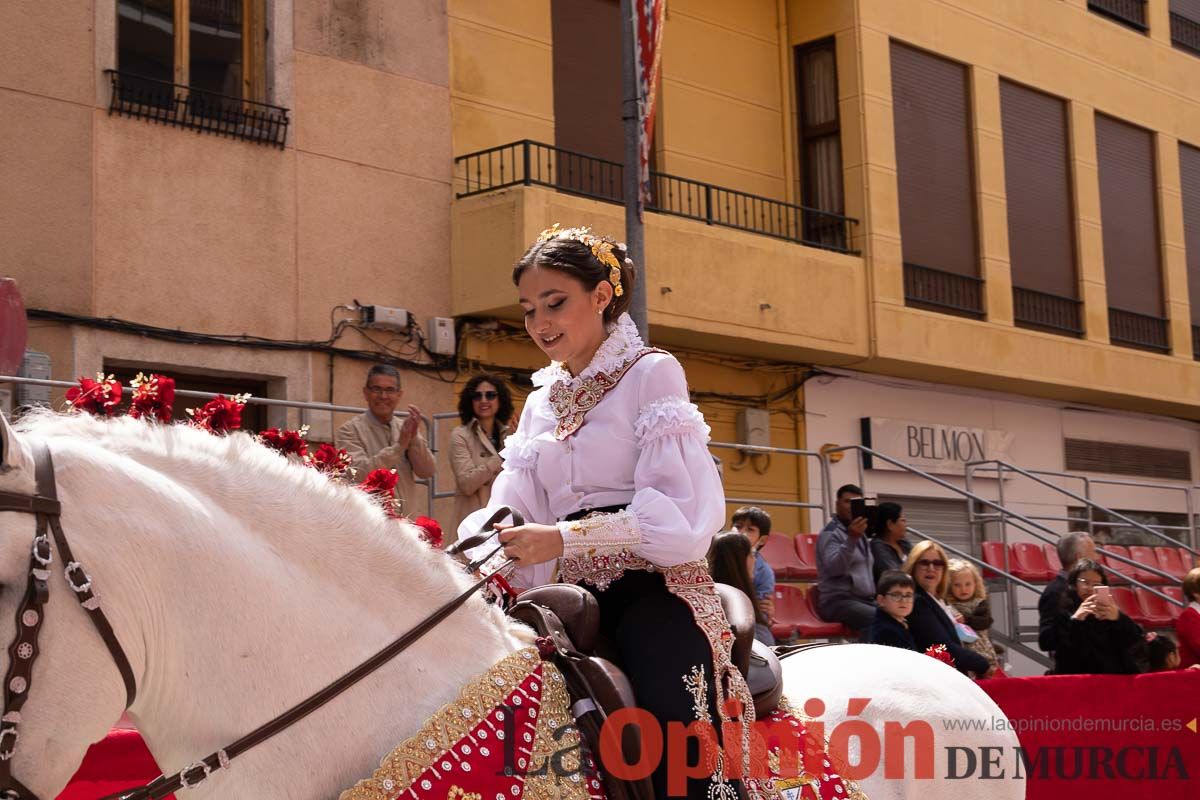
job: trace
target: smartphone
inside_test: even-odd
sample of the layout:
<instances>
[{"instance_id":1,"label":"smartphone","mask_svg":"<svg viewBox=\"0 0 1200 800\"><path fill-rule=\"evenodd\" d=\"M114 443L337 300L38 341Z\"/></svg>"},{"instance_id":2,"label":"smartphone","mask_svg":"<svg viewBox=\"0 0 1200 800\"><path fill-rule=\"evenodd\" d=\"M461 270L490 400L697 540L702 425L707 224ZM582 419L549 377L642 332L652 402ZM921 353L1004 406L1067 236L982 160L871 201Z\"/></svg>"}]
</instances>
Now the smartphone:
<instances>
[{"instance_id":1,"label":"smartphone","mask_svg":"<svg viewBox=\"0 0 1200 800\"><path fill-rule=\"evenodd\" d=\"M853 520L861 517L865 518L867 515L867 504L865 498L853 498L851 501L851 507L850 518Z\"/></svg>"},{"instance_id":2,"label":"smartphone","mask_svg":"<svg viewBox=\"0 0 1200 800\"><path fill-rule=\"evenodd\" d=\"M1109 586L1103 585L1095 587L1094 592L1097 598L1102 601L1109 604L1113 603L1113 597Z\"/></svg>"}]
</instances>

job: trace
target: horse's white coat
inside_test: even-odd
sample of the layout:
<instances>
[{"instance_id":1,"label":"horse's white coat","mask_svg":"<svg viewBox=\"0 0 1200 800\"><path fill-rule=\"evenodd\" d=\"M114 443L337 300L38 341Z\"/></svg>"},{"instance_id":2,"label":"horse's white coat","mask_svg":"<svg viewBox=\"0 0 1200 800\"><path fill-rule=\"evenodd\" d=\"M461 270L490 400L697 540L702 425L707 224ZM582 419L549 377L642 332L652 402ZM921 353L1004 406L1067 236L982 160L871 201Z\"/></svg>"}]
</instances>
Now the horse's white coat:
<instances>
[{"instance_id":1,"label":"horse's white coat","mask_svg":"<svg viewBox=\"0 0 1200 800\"><path fill-rule=\"evenodd\" d=\"M390 520L361 492L291 463L241 433L222 438L182 426L159 426L132 419L99 421L84 415L38 415L21 424L17 437L46 441L54 455L65 530L77 558L89 568L105 609L137 673L138 696L130 712L162 768L171 772L243 735L351 669L469 584L448 558L420 541L412 529ZM191 796L233 798L329 798L375 769L381 756L413 732L471 678L528 641L491 608L474 599L400 657L307 719L241 758ZM54 797L77 767L89 743L102 738L121 713L125 691L106 649L64 584L57 560L31 695L26 705L13 773L44 799ZM17 598L24 590L34 518L4 512L0 518L0 642L10 642ZM9 470L0 476L0 490L31 491L27 450L6 434Z\"/></svg>"},{"instance_id":2,"label":"horse's white coat","mask_svg":"<svg viewBox=\"0 0 1200 800\"><path fill-rule=\"evenodd\" d=\"M161 767L171 772L250 731L354 667L467 585L465 576L446 558L382 513L366 496L259 446L244 433L221 438L182 426L159 426L132 419L97 420L85 415L36 414L24 419L15 435L0 417L0 490L30 492L34 489L28 441L41 440L53 449L65 530L77 558L85 564L136 673L139 693L131 713ZM532 639L479 600L473 600L396 661L190 793L191 797L327 800L373 770L381 756L409 736L472 677ZM107 651L62 580L56 561L31 697L25 707L13 773L42 798L53 798L75 771L89 743L102 738L122 712L125 690ZM884 720L928 719L936 728L943 718L1001 713L970 681L923 656L869 646L826 647L784 662L789 696L800 705L811 696L825 701L828 731L844 718L849 697L873 697L865 717L881 731ZM24 590L34 523L32 516L0 512L0 649L10 642L17 598ZM895 781L863 780L870 797L1022 797L1023 782ZM1016 737L998 733L945 735L938 729L938 744L1012 746Z\"/></svg>"},{"instance_id":3,"label":"horse's white coat","mask_svg":"<svg viewBox=\"0 0 1200 800\"><path fill-rule=\"evenodd\" d=\"M883 759L873 773L858 782L871 800L986 798L990 800L1022 800L1025 790L1024 767L1016 768L1018 740L1014 732L990 728L1005 726L994 721L1007 719L995 702L966 676L923 654L879 645L853 644L816 648L783 660L786 693L799 712L813 698L824 704L824 713L813 715L825 724L824 733L829 738L843 721L865 720L874 732L886 759L888 722L901 726L923 721L931 727L933 740L933 779L917 777L912 739L905 746L903 777L886 778ZM947 747L971 748L977 760L974 776L947 780ZM979 760L982 747L1000 748L1000 764L1007 774L1004 779L981 779L982 767ZM861 764L860 741L855 736L849 739L850 764ZM951 728L970 724L970 720L985 723L989 729L971 731ZM871 700L863 710L851 709L851 700L858 697ZM967 756L958 751L958 772L966 772Z\"/></svg>"}]
</instances>

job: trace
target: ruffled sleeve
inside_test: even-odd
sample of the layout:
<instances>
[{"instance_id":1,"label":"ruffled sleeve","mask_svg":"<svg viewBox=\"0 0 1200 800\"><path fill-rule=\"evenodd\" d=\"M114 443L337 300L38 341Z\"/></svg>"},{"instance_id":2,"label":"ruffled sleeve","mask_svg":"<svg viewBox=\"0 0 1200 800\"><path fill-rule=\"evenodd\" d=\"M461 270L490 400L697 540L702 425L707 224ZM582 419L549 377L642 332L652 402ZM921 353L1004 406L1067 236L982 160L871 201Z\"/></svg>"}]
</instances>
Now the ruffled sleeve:
<instances>
[{"instance_id":1,"label":"ruffled sleeve","mask_svg":"<svg viewBox=\"0 0 1200 800\"><path fill-rule=\"evenodd\" d=\"M523 411L517 432L509 436L500 455L504 460L504 467L493 483L488 506L471 513L459 524L458 535L460 540L480 532L481 527L499 508L507 506L522 514L526 522L550 523L555 519L550 510L547 493L536 478L537 452L535 444L527 432L532 428L529 418L535 405L531 396ZM526 588L548 583L553 579L554 562L517 568L512 580L514 585ZM499 541L493 539L485 545L467 552L471 558L478 558L495 548Z\"/></svg>"},{"instance_id":2,"label":"ruffled sleeve","mask_svg":"<svg viewBox=\"0 0 1200 800\"><path fill-rule=\"evenodd\" d=\"M634 495L627 509L618 513L597 514L578 521L558 523L564 541L563 574L588 574L585 562L597 556L631 553L663 568L699 560L706 555L712 536L723 526L725 509L721 481L707 446L709 429L697 407L689 401L683 369L673 357L655 355L642 379L639 395L639 410L634 428L639 454L634 474Z\"/></svg>"}]
</instances>

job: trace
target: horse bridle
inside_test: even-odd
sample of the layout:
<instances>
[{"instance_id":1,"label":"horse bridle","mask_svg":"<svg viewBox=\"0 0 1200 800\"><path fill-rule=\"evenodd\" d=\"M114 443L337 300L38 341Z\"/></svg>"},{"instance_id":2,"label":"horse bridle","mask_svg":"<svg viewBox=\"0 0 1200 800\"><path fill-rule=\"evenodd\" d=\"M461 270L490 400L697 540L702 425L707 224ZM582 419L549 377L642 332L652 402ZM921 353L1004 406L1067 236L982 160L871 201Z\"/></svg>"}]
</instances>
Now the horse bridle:
<instances>
[{"instance_id":1,"label":"horse bridle","mask_svg":"<svg viewBox=\"0 0 1200 800\"><path fill-rule=\"evenodd\" d=\"M40 800L36 795L11 774L11 762L19 736L20 712L32 688L32 666L38 655L38 637L48 596L52 550L47 528L66 566L63 575L103 640L123 678L127 694L126 709L131 706L136 695L136 683L130 663L92 590L90 576L72 555L59 521L62 505L58 502L50 451L43 445L34 443L37 495L0 492L0 510L35 514L37 520L26 592L16 612L16 634L9 650L10 662L4 685L4 712L0 722L0 800ZM516 562L512 558L435 611L375 655L318 692L243 737L170 776L161 776L147 785L109 795L100 800L159 800L178 790L198 785L215 771L228 768L232 759L269 739L307 716L394 658L451 615L496 574ZM520 514L504 506L483 524L481 533L453 548L454 552L483 544L494 535L492 525L511 515L515 526L525 524ZM468 564L468 572L480 567L503 547L498 546L485 556Z\"/></svg>"},{"instance_id":2,"label":"horse bridle","mask_svg":"<svg viewBox=\"0 0 1200 800\"><path fill-rule=\"evenodd\" d=\"M12 759L20 736L21 710L32 691L33 667L39 653L38 640L48 598L53 552L56 547L64 565L63 573L67 583L106 645L124 681L126 692L126 709L132 704L136 695L136 681L129 661L101 607L100 600L92 589L91 580L82 564L74 558L60 523L61 505L57 498L52 458L46 446L35 443L33 447L36 481L35 496L0 491L0 510L35 514L36 522L26 589L17 609L15 635L8 651L10 663L3 684L3 715L0 719L0 800L37 800L36 795L11 774Z\"/></svg>"}]
</instances>

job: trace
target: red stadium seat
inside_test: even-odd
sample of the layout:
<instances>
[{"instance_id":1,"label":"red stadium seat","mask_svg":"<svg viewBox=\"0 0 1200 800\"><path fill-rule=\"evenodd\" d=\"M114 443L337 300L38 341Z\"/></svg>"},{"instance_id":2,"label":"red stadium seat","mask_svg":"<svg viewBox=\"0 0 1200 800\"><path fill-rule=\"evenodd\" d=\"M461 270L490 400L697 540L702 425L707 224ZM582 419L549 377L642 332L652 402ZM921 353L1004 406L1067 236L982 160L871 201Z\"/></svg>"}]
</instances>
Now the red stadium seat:
<instances>
[{"instance_id":1,"label":"red stadium seat","mask_svg":"<svg viewBox=\"0 0 1200 800\"><path fill-rule=\"evenodd\" d=\"M1004 555L1004 543L999 541L984 541L982 544L982 560L987 564L1006 571ZM992 570L985 570L982 577L986 580L992 579L1000 577L998 573Z\"/></svg>"},{"instance_id":2,"label":"red stadium seat","mask_svg":"<svg viewBox=\"0 0 1200 800\"><path fill-rule=\"evenodd\" d=\"M1181 548L1166 546L1156 546L1154 551L1159 569L1172 575L1176 580L1181 582L1188 572L1187 563L1187 552Z\"/></svg>"},{"instance_id":3,"label":"red stadium seat","mask_svg":"<svg viewBox=\"0 0 1200 800\"><path fill-rule=\"evenodd\" d=\"M1160 589L1163 593L1169 596L1183 605L1178 605L1174 603L1167 604L1167 608L1173 619L1178 618L1184 609L1186 603L1184 599L1182 588L1178 586L1167 586Z\"/></svg>"},{"instance_id":4,"label":"red stadium seat","mask_svg":"<svg viewBox=\"0 0 1200 800\"><path fill-rule=\"evenodd\" d=\"M1045 553L1048 565L1057 573L1061 568L1061 561L1059 557L1056 545L1049 543L1043 543L1042 547Z\"/></svg>"},{"instance_id":5,"label":"red stadium seat","mask_svg":"<svg viewBox=\"0 0 1200 800\"><path fill-rule=\"evenodd\" d=\"M815 609L816 604L815 587L810 588L807 593L797 587L788 585L777 585L775 592L775 622L770 626L777 639L787 639L795 633L804 638L842 638L850 636L850 631L841 624L827 622L821 619Z\"/></svg>"},{"instance_id":6,"label":"red stadium seat","mask_svg":"<svg viewBox=\"0 0 1200 800\"><path fill-rule=\"evenodd\" d=\"M760 552L774 571L777 580L793 580L801 578L806 572L806 568L797 555L790 536L777 534L768 536Z\"/></svg>"},{"instance_id":7,"label":"red stadium seat","mask_svg":"<svg viewBox=\"0 0 1200 800\"><path fill-rule=\"evenodd\" d=\"M1018 542L1010 545L1010 557L1011 573L1017 577L1030 582L1047 582L1053 579L1057 571L1051 568L1047 562L1045 553L1039 543L1029 542Z\"/></svg>"},{"instance_id":8,"label":"red stadium seat","mask_svg":"<svg viewBox=\"0 0 1200 800\"><path fill-rule=\"evenodd\" d=\"M802 564L800 578L807 580L815 580L817 576L816 548L817 534L799 534L794 537L794 545L797 557Z\"/></svg>"},{"instance_id":9,"label":"red stadium seat","mask_svg":"<svg viewBox=\"0 0 1200 800\"><path fill-rule=\"evenodd\" d=\"M1171 612L1172 604L1145 589L1135 588L1134 592L1142 613L1146 621L1147 627L1167 627L1173 624L1174 617Z\"/></svg>"},{"instance_id":10,"label":"red stadium seat","mask_svg":"<svg viewBox=\"0 0 1200 800\"><path fill-rule=\"evenodd\" d=\"M1135 570L1133 566L1109 557L1105 554L1100 554L1101 562L1108 570L1109 584L1117 585L1130 583L1127 579L1114 571L1119 572L1126 576L1133 576ZM1129 550L1124 546L1113 544L1104 545L1104 550L1129 559Z\"/></svg>"},{"instance_id":11,"label":"red stadium seat","mask_svg":"<svg viewBox=\"0 0 1200 800\"><path fill-rule=\"evenodd\" d=\"M1129 549L1131 558L1139 564L1157 569L1160 565L1153 547L1133 545ZM1144 583L1151 584L1160 584L1168 582L1168 579L1147 570L1135 569L1134 578Z\"/></svg>"},{"instance_id":12,"label":"red stadium seat","mask_svg":"<svg viewBox=\"0 0 1200 800\"><path fill-rule=\"evenodd\" d=\"M1132 587L1112 587L1111 592L1119 610L1135 622L1145 627L1152 627L1153 620L1144 613Z\"/></svg>"}]
</instances>

